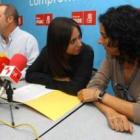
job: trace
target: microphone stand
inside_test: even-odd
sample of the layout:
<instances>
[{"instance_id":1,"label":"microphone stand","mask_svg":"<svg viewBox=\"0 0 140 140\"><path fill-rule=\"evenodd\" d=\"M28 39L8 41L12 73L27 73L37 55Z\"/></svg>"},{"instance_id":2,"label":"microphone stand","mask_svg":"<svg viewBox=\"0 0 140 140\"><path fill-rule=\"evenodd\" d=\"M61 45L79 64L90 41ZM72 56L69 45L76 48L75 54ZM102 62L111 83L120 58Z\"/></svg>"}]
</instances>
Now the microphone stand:
<instances>
[{"instance_id":1,"label":"microphone stand","mask_svg":"<svg viewBox=\"0 0 140 140\"><path fill-rule=\"evenodd\" d=\"M13 101L13 90L11 86L11 84L12 83L8 82L8 85L6 89L5 88L7 96L7 101L6 101L2 99L1 100L8 104L10 108L11 120L12 123L11 123L13 127L15 125L14 120L12 106L13 106L17 109L18 109L20 108L12 103Z\"/></svg>"},{"instance_id":2,"label":"microphone stand","mask_svg":"<svg viewBox=\"0 0 140 140\"><path fill-rule=\"evenodd\" d=\"M12 125L14 126L15 125L14 120L12 108L13 105L16 109L18 109L20 108L12 104L13 98L13 90L11 86L11 84L10 82L8 89L6 90L7 98L9 104L11 117Z\"/></svg>"}]
</instances>

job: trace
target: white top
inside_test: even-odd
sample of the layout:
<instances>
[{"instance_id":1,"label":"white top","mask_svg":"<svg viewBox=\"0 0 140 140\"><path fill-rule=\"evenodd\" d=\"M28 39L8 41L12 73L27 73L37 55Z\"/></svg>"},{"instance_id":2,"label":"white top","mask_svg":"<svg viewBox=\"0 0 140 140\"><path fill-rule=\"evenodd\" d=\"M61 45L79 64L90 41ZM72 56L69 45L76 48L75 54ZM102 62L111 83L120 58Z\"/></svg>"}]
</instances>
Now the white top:
<instances>
[{"instance_id":1,"label":"white top","mask_svg":"<svg viewBox=\"0 0 140 140\"><path fill-rule=\"evenodd\" d=\"M2 36L0 34L0 53L5 53L8 58L11 59L11 58L14 54L18 54L19 53L24 55L25 57L26 55L27 60L27 64L26 68L22 71L22 79L26 78L25 77L26 69L31 65L38 55L39 54L39 50L38 43L34 36L25 31L22 30L18 27L16 27L13 32L9 35L9 41L6 45L6 43Z\"/></svg>"}]
</instances>

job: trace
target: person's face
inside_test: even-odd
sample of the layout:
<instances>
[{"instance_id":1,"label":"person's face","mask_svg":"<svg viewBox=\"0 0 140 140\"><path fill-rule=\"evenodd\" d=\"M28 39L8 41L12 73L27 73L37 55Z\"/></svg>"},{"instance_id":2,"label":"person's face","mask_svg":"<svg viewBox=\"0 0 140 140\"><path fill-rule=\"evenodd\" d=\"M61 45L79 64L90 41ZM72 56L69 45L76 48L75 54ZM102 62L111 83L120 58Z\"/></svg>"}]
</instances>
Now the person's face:
<instances>
[{"instance_id":1,"label":"person's face","mask_svg":"<svg viewBox=\"0 0 140 140\"><path fill-rule=\"evenodd\" d=\"M4 35L8 28L8 22L4 13L6 8L5 6L0 6L0 34Z\"/></svg>"},{"instance_id":2,"label":"person's face","mask_svg":"<svg viewBox=\"0 0 140 140\"><path fill-rule=\"evenodd\" d=\"M78 55L80 53L82 44L79 30L75 27L74 26L73 30L69 45L66 51L67 54L72 55Z\"/></svg>"},{"instance_id":3,"label":"person's face","mask_svg":"<svg viewBox=\"0 0 140 140\"><path fill-rule=\"evenodd\" d=\"M120 55L120 52L117 46L109 46L110 39L107 35L105 31L105 29L103 25L101 23L100 27L100 31L101 35L98 41L99 44L102 44L105 49L107 54L111 55L115 55L116 56Z\"/></svg>"}]
</instances>

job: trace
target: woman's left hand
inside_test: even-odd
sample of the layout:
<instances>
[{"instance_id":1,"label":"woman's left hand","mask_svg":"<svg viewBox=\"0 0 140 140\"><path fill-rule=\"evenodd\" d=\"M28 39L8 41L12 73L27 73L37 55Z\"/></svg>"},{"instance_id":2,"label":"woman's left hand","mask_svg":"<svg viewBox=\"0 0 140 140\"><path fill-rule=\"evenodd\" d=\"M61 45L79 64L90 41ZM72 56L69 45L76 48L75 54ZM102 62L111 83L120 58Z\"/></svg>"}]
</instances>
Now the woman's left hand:
<instances>
[{"instance_id":1,"label":"woman's left hand","mask_svg":"<svg viewBox=\"0 0 140 140\"><path fill-rule=\"evenodd\" d=\"M98 97L101 91L98 89L84 89L78 92L78 97L81 102L85 103L86 102L91 102L99 100L98 99Z\"/></svg>"},{"instance_id":2,"label":"woman's left hand","mask_svg":"<svg viewBox=\"0 0 140 140\"><path fill-rule=\"evenodd\" d=\"M64 82L68 82L72 80L68 77L55 77L54 80Z\"/></svg>"},{"instance_id":3,"label":"woman's left hand","mask_svg":"<svg viewBox=\"0 0 140 140\"><path fill-rule=\"evenodd\" d=\"M129 121L128 121L127 117L119 113L112 109L109 110L109 111L105 113L105 115L108 121L108 123L111 129L112 129L119 132L119 131L122 132L128 132L132 133L133 131L133 127Z\"/></svg>"}]
</instances>

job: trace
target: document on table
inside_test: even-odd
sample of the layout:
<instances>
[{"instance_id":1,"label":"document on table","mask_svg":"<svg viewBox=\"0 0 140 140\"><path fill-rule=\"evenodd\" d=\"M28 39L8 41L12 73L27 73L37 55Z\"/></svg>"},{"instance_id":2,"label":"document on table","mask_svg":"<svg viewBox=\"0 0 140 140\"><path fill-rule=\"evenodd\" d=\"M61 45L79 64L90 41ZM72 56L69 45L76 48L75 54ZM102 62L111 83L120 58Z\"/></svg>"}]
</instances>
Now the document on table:
<instances>
[{"instance_id":1,"label":"document on table","mask_svg":"<svg viewBox=\"0 0 140 140\"><path fill-rule=\"evenodd\" d=\"M35 84L30 84L23 87L19 88L16 90L14 90L13 99L14 101L21 102L33 108L39 112L46 116L52 120L56 120L63 116L66 113L79 104L80 104L80 102L77 97L69 95L65 93L58 90L53 90L45 88L46 87L41 85Z\"/></svg>"},{"instance_id":2,"label":"document on table","mask_svg":"<svg viewBox=\"0 0 140 140\"><path fill-rule=\"evenodd\" d=\"M37 84L29 84L27 85L22 87L17 89L18 90L14 90L13 99L13 101L15 101L23 103L27 101L29 101L37 98L45 94L47 94L53 91L55 91L50 89L45 88L45 86ZM7 98L7 97L6 93L2 95L3 98Z\"/></svg>"}]
</instances>

